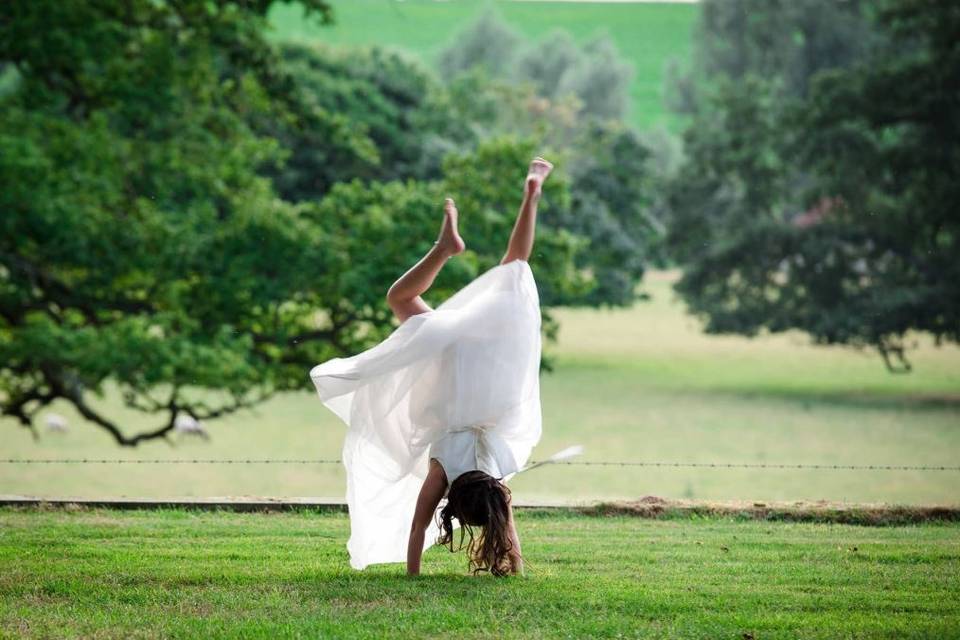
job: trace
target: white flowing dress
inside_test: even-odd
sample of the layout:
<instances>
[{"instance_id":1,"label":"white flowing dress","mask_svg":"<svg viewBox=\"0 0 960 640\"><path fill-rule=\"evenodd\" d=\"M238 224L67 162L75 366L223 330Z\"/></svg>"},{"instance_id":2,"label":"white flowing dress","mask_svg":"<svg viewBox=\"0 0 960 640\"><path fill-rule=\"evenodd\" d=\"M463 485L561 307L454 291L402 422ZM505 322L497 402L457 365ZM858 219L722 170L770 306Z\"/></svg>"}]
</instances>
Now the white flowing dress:
<instances>
[{"instance_id":1,"label":"white flowing dress","mask_svg":"<svg viewBox=\"0 0 960 640\"><path fill-rule=\"evenodd\" d=\"M313 368L309 373L323 403L348 425L342 456L346 469L351 535L347 545L353 568L362 569L371 564L404 561L414 507L432 456L443 464L449 481L474 467L502 479L522 469L541 435L539 372L541 351L539 294L528 262L516 260L490 268L433 310L409 317L381 343L353 357L332 359ZM438 532L434 522L425 537L425 549L434 543Z\"/></svg>"}]
</instances>

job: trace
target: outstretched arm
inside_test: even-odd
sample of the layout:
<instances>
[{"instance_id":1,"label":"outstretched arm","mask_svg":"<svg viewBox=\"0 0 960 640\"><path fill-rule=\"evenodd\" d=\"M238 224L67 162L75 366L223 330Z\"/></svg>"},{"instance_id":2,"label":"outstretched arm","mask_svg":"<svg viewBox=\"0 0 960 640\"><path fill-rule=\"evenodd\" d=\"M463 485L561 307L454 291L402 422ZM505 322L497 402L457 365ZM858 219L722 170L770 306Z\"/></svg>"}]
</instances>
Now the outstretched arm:
<instances>
[{"instance_id":1,"label":"outstretched arm","mask_svg":"<svg viewBox=\"0 0 960 640\"><path fill-rule=\"evenodd\" d=\"M518 574L523 575L524 572L522 555L520 543L515 524L513 515L512 502L508 507L508 518L509 535L512 546L510 553L511 571L514 574Z\"/></svg>"},{"instance_id":2,"label":"outstretched arm","mask_svg":"<svg viewBox=\"0 0 960 640\"><path fill-rule=\"evenodd\" d=\"M537 208L541 193L542 184L554 166L542 158L538 157L531 162L525 184L523 200L511 235L507 250L500 264L504 264L517 259L528 260L532 252L534 242Z\"/></svg>"},{"instance_id":3,"label":"outstretched arm","mask_svg":"<svg viewBox=\"0 0 960 640\"><path fill-rule=\"evenodd\" d=\"M439 503L442 498L447 485L446 475L441 465L434 460L430 460L430 469L421 489L416 505L408 541L407 562L407 575L419 575L425 535Z\"/></svg>"}]
</instances>

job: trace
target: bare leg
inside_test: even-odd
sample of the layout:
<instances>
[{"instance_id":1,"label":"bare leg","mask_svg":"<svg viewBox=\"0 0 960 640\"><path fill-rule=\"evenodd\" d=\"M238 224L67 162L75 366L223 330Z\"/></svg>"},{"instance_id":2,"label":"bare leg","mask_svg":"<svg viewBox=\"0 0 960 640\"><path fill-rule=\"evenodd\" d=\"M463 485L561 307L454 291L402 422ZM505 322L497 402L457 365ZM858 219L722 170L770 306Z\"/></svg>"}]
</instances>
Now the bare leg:
<instances>
[{"instance_id":1,"label":"bare leg","mask_svg":"<svg viewBox=\"0 0 960 640\"><path fill-rule=\"evenodd\" d=\"M401 323L411 316L431 310L420 295L429 289L447 259L462 252L465 248L465 244L459 234L457 228L458 212L452 199L446 198L444 209L444 218L438 239L424 257L399 278L391 287L387 294L388 303Z\"/></svg>"},{"instance_id":2,"label":"bare leg","mask_svg":"<svg viewBox=\"0 0 960 640\"><path fill-rule=\"evenodd\" d=\"M534 242L537 208L543 183L553 168L552 164L540 157L536 157L531 163L526 180L523 199L511 236L506 253L500 262L503 264L518 259L527 261L531 255Z\"/></svg>"}]
</instances>

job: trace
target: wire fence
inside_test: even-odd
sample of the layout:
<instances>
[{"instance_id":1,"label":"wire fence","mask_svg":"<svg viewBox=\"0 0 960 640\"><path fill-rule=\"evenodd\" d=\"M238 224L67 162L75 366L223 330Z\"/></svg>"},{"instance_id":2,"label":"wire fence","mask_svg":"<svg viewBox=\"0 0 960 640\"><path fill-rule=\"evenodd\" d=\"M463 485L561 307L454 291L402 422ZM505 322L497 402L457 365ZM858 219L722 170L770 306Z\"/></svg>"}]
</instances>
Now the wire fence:
<instances>
[{"instance_id":1,"label":"wire fence","mask_svg":"<svg viewBox=\"0 0 960 640\"><path fill-rule=\"evenodd\" d=\"M774 470L825 470L848 471L907 471L930 472L960 472L960 466L893 464L836 464L814 463L754 463L659 461L558 461L549 463L560 466L682 468ZM342 460L336 459L128 459L82 458L20 459L19 458L0 459L0 464L20 464L53 465L57 464L78 465L85 464L160 465L164 464L177 465L193 464L200 465L216 464L243 465L277 464L282 465L340 465ZM539 463L532 460L531 465Z\"/></svg>"}]
</instances>

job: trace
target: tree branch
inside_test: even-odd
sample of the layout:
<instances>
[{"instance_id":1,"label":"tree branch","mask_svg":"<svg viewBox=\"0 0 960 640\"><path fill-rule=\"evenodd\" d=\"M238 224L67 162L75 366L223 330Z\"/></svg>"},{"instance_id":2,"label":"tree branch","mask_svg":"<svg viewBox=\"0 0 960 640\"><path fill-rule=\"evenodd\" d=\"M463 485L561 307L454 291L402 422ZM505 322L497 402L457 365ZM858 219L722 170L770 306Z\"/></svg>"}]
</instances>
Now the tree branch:
<instances>
[{"instance_id":1,"label":"tree branch","mask_svg":"<svg viewBox=\"0 0 960 640\"><path fill-rule=\"evenodd\" d=\"M250 400L245 400L241 397L234 397L234 402L213 409L203 402L198 402L183 406L196 420L209 420L231 414L243 409L251 408L265 401L275 395L275 391L271 390L261 392L257 398Z\"/></svg>"},{"instance_id":2,"label":"tree branch","mask_svg":"<svg viewBox=\"0 0 960 640\"><path fill-rule=\"evenodd\" d=\"M173 430L177 413L180 409L176 402L177 388L175 387L167 406L170 416L166 424L153 430L139 433L133 436L126 436L118 426L98 413L86 403L82 385L75 381L66 382L60 375L45 369L44 375L50 384L54 396L62 397L70 402L84 418L99 425L109 433L117 443L123 446L136 446L143 441L163 437Z\"/></svg>"},{"instance_id":3,"label":"tree branch","mask_svg":"<svg viewBox=\"0 0 960 640\"><path fill-rule=\"evenodd\" d=\"M63 307L70 307L78 309L90 324L98 327L102 324L97 311L110 310L122 311L129 313L142 313L154 311L151 305L138 301L113 299L109 300L94 300L92 304L84 304L73 291L72 287L21 256L4 252L0 256L0 260L7 264L12 272L17 271L25 276L30 285L42 292L42 299L49 303L55 303Z\"/></svg>"},{"instance_id":4,"label":"tree branch","mask_svg":"<svg viewBox=\"0 0 960 640\"><path fill-rule=\"evenodd\" d=\"M16 418L22 427L29 429L34 441L39 440L39 436L34 423L34 418L39 409L49 404L54 400L56 396L50 392L44 393L40 391L36 386L28 392L22 395L11 403L3 407L2 414ZM39 404L31 411L27 410L26 405L34 400Z\"/></svg>"}]
</instances>

